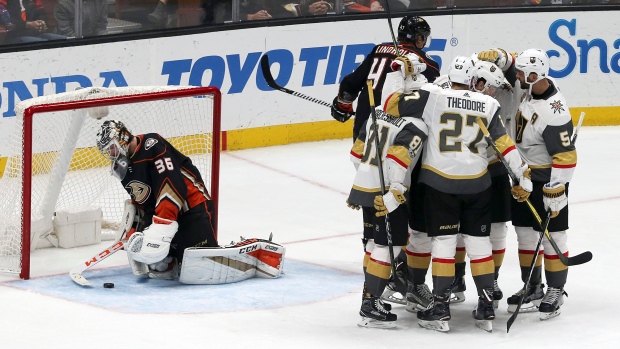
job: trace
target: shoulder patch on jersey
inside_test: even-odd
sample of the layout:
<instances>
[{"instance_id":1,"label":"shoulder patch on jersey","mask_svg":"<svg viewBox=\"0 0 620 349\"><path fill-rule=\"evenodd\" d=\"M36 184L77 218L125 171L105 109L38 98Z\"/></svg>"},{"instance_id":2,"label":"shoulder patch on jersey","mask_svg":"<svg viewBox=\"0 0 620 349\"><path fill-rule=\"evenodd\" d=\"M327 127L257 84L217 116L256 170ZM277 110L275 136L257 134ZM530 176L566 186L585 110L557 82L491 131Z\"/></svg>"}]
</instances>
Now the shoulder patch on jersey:
<instances>
[{"instance_id":1,"label":"shoulder patch on jersey","mask_svg":"<svg viewBox=\"0 0 620 349\"><path fill-rule=\"evenodd\" d=\"M550 103L550 104L552 111L553 109L554 115L557 111L557 113L562 113L560 112L565 111L564 107L560 100L556 100Z\"/></svg>"},{"instance_id":2,"label":"shoulder patch on jersey","mask_svg":"<svg viewBox=\"0 0 620 349\"><path fill-rule=\"evenodd\" d=\"M159 140L152 138L150 138L145 141L145 150L147 150L154 146L158 141Z\"/></svg>"},{"instance_id":3,"label":"shoulder patch on jersey","mask_svg":"<svg viewBox=\"0 0 620 349\"><path fill-rule=\"evenodd\" d=\"M129 193L132 198L139 204L143 203L149 198L151 191L151 187L146 184L142 182L134 180L128 183L125 187Z\"/></svg>"}]
</instances>

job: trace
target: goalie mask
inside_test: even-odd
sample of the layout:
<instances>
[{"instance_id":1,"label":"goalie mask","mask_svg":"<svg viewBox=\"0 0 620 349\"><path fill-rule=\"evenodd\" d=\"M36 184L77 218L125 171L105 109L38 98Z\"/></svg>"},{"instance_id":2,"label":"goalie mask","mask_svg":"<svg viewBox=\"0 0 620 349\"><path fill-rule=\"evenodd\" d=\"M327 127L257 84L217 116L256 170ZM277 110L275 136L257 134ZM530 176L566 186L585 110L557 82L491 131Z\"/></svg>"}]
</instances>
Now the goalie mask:
<instances>
[{"instance_id":1,"label":"goalie mask","mask_svg":"<svg viewBox=\"0 0 620 349\"><path fill-rule=\"evenodd\" d=\"M97 146L99 150L107 159L111 160L111 173L120 180L124 179L129 165L128 151L130 142L133 137L130 132L122 122L117 120L106 120L101 126L101 128L97 134Z\"/></svg>"},{"instance_id":2,"label":"goalie mask","mask_svg":"<svg viewBox=\"0 0 620 349\"><path fill-rule=\"evenodd\" d=\"M518 55L515 60L515 69L521 71L524 73L526 83L532 85L546 78L549 72L549 57L545 52L539 49L527 49ZM537 79L531 82L527 80L531 73L537 73Z\"/></svg>"}]
</instances>

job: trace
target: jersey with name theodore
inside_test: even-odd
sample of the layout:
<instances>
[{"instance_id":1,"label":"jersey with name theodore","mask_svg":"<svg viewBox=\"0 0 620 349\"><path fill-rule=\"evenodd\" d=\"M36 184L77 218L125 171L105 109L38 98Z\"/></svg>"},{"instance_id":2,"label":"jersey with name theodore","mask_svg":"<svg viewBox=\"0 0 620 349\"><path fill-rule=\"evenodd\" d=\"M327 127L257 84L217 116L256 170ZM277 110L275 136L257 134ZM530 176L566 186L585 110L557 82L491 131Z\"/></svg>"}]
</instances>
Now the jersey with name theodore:
<instances>
[{"instance_id":1,"label":"jersey with name theodore","mask_svg":"<svg viewBox=\"0 0 620 349\"><path fill-rule=\"evenodd\" d=\"M488 164L487 153L488 144L476 120L479 116L487 126L492 138L501 152L505 155L512 151L516 151L513 141L509 138L499 116L500 104L493 98L484 94L467 90L444 89L431 83L420 88L419 98L415 99L405 95L395 96L387 100L391 114L416 117L424 120L429 130L428 139L423 152L420 181L442 192L454 194L471 194L478 193L488 188L491 183L487 168Z\"/></svg>"},{"instance_id":2,"label":"jersey with name theodore","mask_svg":"<svg viewBox=\"0 0 620 349\"><path fill-rule=\"evenodd\" d=\"M166 140L158 134L154 133L136 135L139 143L130 161L126 176L122 179L122 184L131 197L134 204L145 210L147 215L152 214L165 219L176 221L180 214L210 199L198 169L193 164L191 159L181 153Z\"/></svg>"}]
</instances>

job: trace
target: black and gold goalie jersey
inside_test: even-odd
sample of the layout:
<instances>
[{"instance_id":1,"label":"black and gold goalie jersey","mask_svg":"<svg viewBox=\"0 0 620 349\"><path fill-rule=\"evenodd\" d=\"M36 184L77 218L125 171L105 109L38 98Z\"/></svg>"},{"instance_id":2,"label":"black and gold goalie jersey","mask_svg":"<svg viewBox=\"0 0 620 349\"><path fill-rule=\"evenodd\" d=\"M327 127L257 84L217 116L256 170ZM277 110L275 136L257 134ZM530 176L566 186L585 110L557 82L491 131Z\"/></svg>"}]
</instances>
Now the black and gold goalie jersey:
<instances>
[{"instance_id":1,"label":"black and gold goalie jersey","mask_svg":"<svg viewBox=\"0 0 620 349\"><path fill-rule=\"evenodd\" d=\"M166 140L158 134L152 133L134 136L138 138L138 145L131 159L126 176L122 181L124 188L129 194L135 204L144 209L147 215L154 215L168 220L177 221L178 216L190 209L210 199L209 195L199 171L193 164L190 158L184 155L175 148Z\"/></svg>"}]
</instances>

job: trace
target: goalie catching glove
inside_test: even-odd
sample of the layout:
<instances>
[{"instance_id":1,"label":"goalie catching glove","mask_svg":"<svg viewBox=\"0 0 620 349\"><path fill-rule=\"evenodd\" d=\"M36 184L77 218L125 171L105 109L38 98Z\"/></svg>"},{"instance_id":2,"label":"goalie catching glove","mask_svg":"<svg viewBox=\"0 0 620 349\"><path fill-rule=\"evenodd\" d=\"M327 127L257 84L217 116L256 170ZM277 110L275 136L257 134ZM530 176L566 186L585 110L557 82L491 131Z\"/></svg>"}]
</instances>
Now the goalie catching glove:
<instances>
[{"instance_id":1,"label":"goalie catching glove","mask_svg":"<svg viewBox=\"0 0 620 349\"><path fill-rule=\"evenodd\" d=\"M384 196L379 195L375 196L374 202L374 206L377 211L375 216L380 217L385 216L397 209L399 205L405 203L406 199L404 194L406 190L402 184L398 183L392 183L388 192Z\"/></svg>"},{"instance_id":2,"label":"goalie catching glove","mask_svg":"<svg viewBox=\"0 0 620 349\"><path fill-rule=\"evenodd\" d=\"M418 74L426 70L427 65L422 61L418 55L412 53L405 56L401 56L397 57L392 61L391 66L392 71L400 71L404 78L412 75Z\"/></svg>"},{"instance_id":3,"label":"goalie catching glove","mask_svg":"<svg viewBox=\"0 0 620 349\"><path fill-rule=\"evenodd\" d=\"M543 200L544 206L546 211L551 211L551 218L557 217L562 209L567 206L567 197L565 191L565 186L560 183L556 182L554 183L548 183L543 186Z\"/></svg>"},{"instance_id":4,"label":"goalie catching glove","mask_svg":"<svg viewBox=\"0 0 620 349\"><path fill-rule=\"evenodd\" d=\"M334 119L338 121L343 123L350 119L351 117L355 115L352 104L355 97L345 92L342 97L340 95L334 98L331 108L331 114Z\"/></svg>"},{"instance_id":5,"label":"goalie catching glove","mask_svg":"<svg viewBox=\"0 0 620 349\"><path fill-rule=\"evenodd\" d=\"M523 202L528 199L533 187L532 185L530 173L531 171L527 164L522 164L517 170L515 174L520 182L512 187L511 192L514 198L519 202Z\"/></svg>"}]
</instances>

